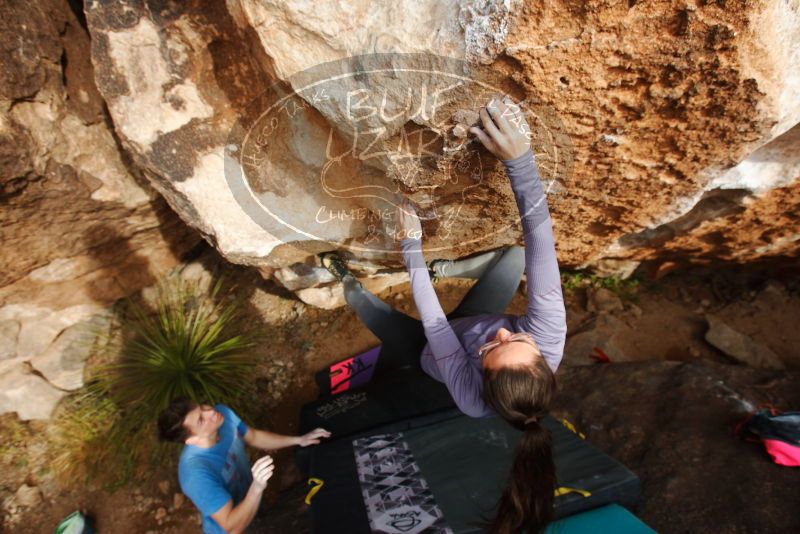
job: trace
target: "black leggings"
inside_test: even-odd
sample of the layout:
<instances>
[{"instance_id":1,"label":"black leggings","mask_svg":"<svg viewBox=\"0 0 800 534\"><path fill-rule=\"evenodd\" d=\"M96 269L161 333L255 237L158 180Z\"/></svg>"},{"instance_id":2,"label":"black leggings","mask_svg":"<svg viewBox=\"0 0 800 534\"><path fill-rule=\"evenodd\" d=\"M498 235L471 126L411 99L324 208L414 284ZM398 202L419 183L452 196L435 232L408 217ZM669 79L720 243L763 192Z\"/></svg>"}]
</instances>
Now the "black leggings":
<instances>
[{"instance_id":1,"label":"black leggings","mask_svg":"<svg viewBox=\"0 0 800 534\"><path fill-rule=\"evenodd\" d=\"M454 262L444 262L437 265L437 272L442 277L456 277L477 279L475 285L469 290L455 310L447 316L448 320L468 316L484 314L503 314L510 303L519 284L524 268L524 249L516 246L499 249ZM346 301L354 309L359 319L384 343L376 372L406 367L420 368L419 357L427 341L421 321L396 310L368 291L354 277L346 277L344 281L344 293Z\"/></svg>"}]
</instances>

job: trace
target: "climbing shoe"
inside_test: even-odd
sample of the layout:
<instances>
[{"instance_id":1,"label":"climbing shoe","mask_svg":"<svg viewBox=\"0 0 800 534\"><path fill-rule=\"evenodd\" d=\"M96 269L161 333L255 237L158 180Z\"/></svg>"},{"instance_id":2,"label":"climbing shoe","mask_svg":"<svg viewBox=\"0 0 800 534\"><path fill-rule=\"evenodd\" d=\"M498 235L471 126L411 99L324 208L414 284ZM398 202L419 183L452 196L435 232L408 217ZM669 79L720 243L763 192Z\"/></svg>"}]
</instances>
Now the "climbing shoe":
<instances>
[{"instance_id":1,"label":"climbing shoe","mask_svg":"<svg viewBox=\"0 0 800 534\"><path fill-rule=\"evenodd\" d=\"M342 258L335 252L330 251L322 253L319 255L322 266L328 270L339 281L343 280L345 276L353 276L353 274L349 271Z\"/></svg>"},{"instance_id":2,"label":"climbing shoe","mask_svg":"<svg viewBox=\"0 0 800 534\"><path fill-rule=\"evenodd\" d=\"M446 277L446 268L449 266L447 265L452 263L452 260L439 259L435 259L427 263L428 271L432 281L435 284L442 278Z\"/></svg>"}]
</instances>

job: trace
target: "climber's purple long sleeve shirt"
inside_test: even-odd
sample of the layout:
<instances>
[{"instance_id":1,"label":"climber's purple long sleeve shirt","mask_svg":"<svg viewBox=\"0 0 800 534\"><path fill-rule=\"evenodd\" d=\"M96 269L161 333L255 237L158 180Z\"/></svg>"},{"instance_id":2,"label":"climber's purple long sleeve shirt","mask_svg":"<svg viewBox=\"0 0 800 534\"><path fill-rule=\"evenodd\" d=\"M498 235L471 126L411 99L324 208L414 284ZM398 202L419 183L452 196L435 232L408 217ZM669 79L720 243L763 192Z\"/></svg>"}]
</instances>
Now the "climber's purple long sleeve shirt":
<instances>
[{"instance_id":1,"label":"climber's purple long sleeve shirt","mask_svg":"<svg viewBox=\"0 0 800 534\"><path fill-rule=\"evenodd\" d=\"M532 334L546 361L555 373L562 358L566 335L566 317L552 227L546 200L533 154L530 150L525 154L513 160L502 161L506 168L520 213L524 233L528 302L526 314L522 316L489 314L459 318L448 322L434 291L421 249L421 240L405 239L401 242L404 261L409 272L413 296L422 321L428 342L421 353L421 366L426 373L446 385L459 409L471 417L482 417L494 414L482 398L482 367L478 349L502 327L514 332L528 332Z\"/></svg>"}]
</instances>

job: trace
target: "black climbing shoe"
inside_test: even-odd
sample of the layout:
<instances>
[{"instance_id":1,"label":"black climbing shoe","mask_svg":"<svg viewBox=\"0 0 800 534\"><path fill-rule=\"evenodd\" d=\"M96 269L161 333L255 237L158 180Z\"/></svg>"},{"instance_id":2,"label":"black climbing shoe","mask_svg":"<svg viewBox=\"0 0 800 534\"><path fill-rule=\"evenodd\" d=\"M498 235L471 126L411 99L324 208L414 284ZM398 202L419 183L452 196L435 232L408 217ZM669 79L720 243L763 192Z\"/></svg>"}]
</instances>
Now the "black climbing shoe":
<instances>
[{"instance_id":1,"label":"black climbing shoe","mask_svg":"<svg viewBox=\"0 0 800 534\"><path fill-rule=\"evenodd\" d=\"M330 251L322 253L319 255L322 266L326 268L331 273L332 273L337 280L342 281L345 276L353 276L353 274L349 271L342 258L335 252Z\"/></svg>"},{"instance_id":2,"label":"black climbing shoe","mask_svg":"<svg viewBox=\"0 0 800 534\"><path fill-rule=\"evenodd\" d=\"M427 263L428 271L432 281L435 285L440 279L447 276L445 272L448 264L452 263L452 260L436 259Z\"/></svg>"}]
</instances>

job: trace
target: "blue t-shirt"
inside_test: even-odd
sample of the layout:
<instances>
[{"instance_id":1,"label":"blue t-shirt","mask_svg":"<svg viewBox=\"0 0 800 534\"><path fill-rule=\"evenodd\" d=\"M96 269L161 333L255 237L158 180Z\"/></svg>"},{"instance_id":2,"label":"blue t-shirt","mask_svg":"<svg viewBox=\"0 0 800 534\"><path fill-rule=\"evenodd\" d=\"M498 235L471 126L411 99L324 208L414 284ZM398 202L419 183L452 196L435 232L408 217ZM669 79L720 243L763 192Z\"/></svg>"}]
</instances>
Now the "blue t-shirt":
<instances>
[{"instance_id":1,"label":"blue t-shirt","mask_svg":"<svg viewBox=\"0 0 800 534\"><path fill-rule=\"evenodd\" d=\"M247 425L227 406L218 403L214 408L223 415L224 420L218 431L219 440L213 447L203 448L186 444L182 452L179 462L179 481L183 493L189 497L201 513L203 532L207 534L225 534L225 532L210 516L220 510L228 501L233 500L234 507L243 500L252 482L252 476L249 461L245 449L243 438L248 430Z\"/></svg>"}]
</instances>

